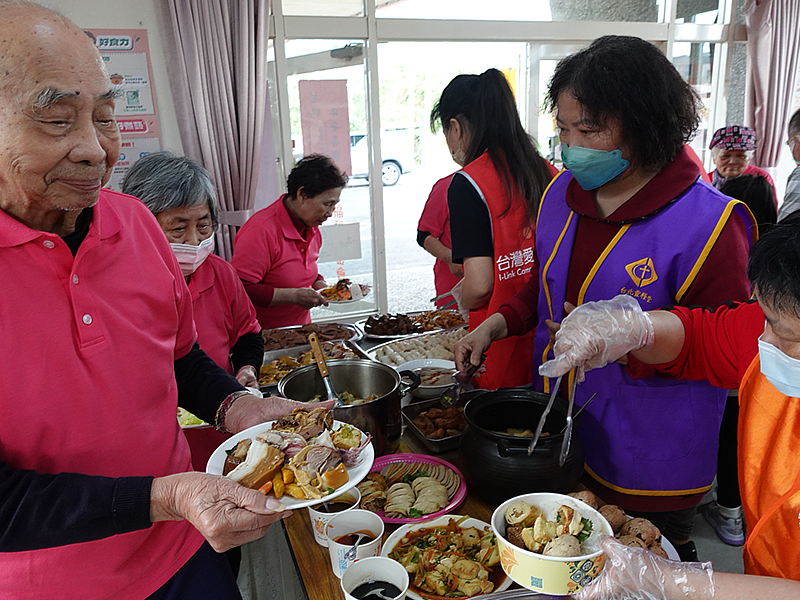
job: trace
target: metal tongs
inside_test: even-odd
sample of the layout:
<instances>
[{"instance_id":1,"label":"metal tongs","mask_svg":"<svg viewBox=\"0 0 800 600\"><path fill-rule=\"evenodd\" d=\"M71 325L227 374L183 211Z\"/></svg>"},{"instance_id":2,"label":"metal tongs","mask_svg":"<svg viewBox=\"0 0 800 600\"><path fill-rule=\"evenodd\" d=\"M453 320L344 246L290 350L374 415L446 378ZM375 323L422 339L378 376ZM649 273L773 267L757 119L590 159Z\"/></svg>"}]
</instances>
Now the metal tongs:
<instances>
[{"instance_id":1,"label":"metal tongs","mask_svg":"<svg viewBox=\"0 0 800 600\"><path fill-rule=\"evenodd\" d=\"M539 421L533 437L528 447L528 456L531 456L537 444L543 430L547 415L548 415L553 405L561 383L563 376L562 374L557 379L554 385L547 405Z\"/></svg>"},{"instance_id":2,"label":"metal tongs","mask_svg":"<svg viewBox=\"0 0 800 600\"><path fill-rule=\"evenodd\" d=\"M453 385L445 389L440 396L440 403L446 407L456 406L460 399L462 392L474 390L475 389L471 381L472 377L477 371L487 358L485 353L480 356L480 363L476 366L469 362L463 371L458 371L452 375Z\"/></svg>"},{"instance_id":3,"label":"metal tongs","mask_svg":"<svg viewBox=\"0 0 800 600\"><path fill-rule=\"evenodd\" d=\"M573 370L572 377L572 384L570 388L569 398L566 421L567 422L562 443L561 451L559 459L559 466L563 467L565 463L567 455L569 451L573 426L573 419L572 414L574 406L576 389L578 378L578 371Z\"/></svg>"}]
</instances>

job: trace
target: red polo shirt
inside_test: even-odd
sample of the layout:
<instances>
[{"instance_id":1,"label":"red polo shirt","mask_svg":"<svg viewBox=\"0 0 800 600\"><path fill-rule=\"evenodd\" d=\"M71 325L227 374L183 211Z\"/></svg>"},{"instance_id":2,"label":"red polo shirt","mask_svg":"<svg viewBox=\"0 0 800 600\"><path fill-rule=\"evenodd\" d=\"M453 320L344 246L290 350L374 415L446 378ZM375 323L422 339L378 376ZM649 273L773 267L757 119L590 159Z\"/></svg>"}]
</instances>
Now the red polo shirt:
<instances>
[{"instance_id":1,"label":"red polo shirt","mask_svg":"<svg viewBox=\"0 0 800 600\"><path fill-rule=\"evenodd\" d=\"M273 288L297 288L310 287L318 278L317 262L322 241L318 227L307 227L305 237L299 232L283 202L285 195L268 207L254 214L237 233L231 263L242 280L255 307L258 320L263 328L271 328L310 323L310 310L294 305L282 305L270 307L271 293L267 295L249 289L248 284L259 284Z\"/></svg>"},{"instance_id":2,"label":"red polo shirt","mask_svg":"<svg viewBox=\"0 0 800 600\"><path fill-rule=\"evenodd\" d=\"M0 210L0 279L4 284L0 309L0 456L0 460L17 469L31 469L43 473L73 472L110 477L167 475L191 469L189 449L176 420L177 400L174 360L187 354L196 338L189 292L172 251L154 217L138 199L102 189L89 230L75 257L58 235L32 230ZM121 600L146 597L165 583L199 548L204 538L187 521L158 523L147 529L90 542L26 552L0 553L0 597L20 599L61 598L91 599L112 598Z\"/></svg>"},{"instance_id":3,"label":"red polo shirt","mask_svg":"<svg viewBox=\"0 0 800 600\"><path fill-rule=\"evenodd\" d=\"M241 336L247 333L260 333L261 327L256 318L256 312L235 270L228 262L216 255L210 255L192 275L188 285L193 305L194 319L200 346L216 363L231 374L235 375L230 359L231 349Z\"/></svg>"}]
</instances>

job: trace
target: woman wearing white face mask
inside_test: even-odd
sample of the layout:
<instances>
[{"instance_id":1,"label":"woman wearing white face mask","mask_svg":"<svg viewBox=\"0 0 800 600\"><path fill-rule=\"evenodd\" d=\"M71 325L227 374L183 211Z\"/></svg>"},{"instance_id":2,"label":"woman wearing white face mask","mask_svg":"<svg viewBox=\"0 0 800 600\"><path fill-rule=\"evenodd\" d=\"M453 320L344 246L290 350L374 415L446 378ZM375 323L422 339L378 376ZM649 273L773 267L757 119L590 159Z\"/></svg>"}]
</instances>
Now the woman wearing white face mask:
<instances>
[{"instance_id":1,"label":"woman wearing white face mask","mask_svg":"<svg viewBox=\"0 0 800 600\"><path fill-rule=\"evenodd\" d=\"M214 233L218 225L219 211L214 185L208 172L200 165L188 157L180 157L167 152L157 152L136 161L123 182L123 192L137 197L153 212L174 251L192 295L194 318L200 346L217 364L225 369L247 387L258 388L258 371L263 361L263 341L255 311L233 267L214 253Z\"/></svg>"},{"instance_id":2,"label":"woman wearing white face mask","mask_svg":"<svg viewBox=\"0 0 800 600\"><path fill-rule=\"evenodd\" d=\"M745 269L753 222L745 206L731 200L700 179L699 169L683 148L699 124L697 94L654 45L634 37L606 36L559 63L548 88L547 104L555 112L565 170L555 179L543 197L537 221L536 248L540 270L537 277L456 346L456 364L474 363L493 341L535 330L534 369L552 355L550 328L563 319L565 302L578 305L627 293L646 309L671 304L717 306L726 300L746 300L750 294ZM575 426L587 450L584 483L608 503L621 505L630 514L648 517L686 555L691 557L692 510L712 484L716 468L717 441L725 394L704 383L679 383L654 377L653 370L635 362L626 367L618 363L590 373L575 395L577 409L595 392L599 395ZM548 393L556 381L534 374L534 388ZM708 402L673 402L679 397L716 399Z\"/></svg>"}]
</instances>

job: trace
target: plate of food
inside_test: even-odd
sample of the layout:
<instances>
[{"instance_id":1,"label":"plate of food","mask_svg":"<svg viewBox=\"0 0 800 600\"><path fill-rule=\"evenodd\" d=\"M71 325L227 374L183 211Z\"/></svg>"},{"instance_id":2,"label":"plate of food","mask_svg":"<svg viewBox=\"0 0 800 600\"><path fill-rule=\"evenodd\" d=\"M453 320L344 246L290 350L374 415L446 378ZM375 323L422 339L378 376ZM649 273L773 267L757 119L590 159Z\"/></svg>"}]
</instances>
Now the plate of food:
<instances>
[{"instance_id":1,"label":"plate of food","mask_svg":"<svg viewBox=\"0 0 800 600\"><path fill-rule=\"evenodd\" d=\"M337 283L330 285L318 292L330 303L341 304L355 302L362 299L368 295L371 290L371 286L352 282L348 279L340 279Z\"/></svg>"},{"instance_id":2,"label":"plate of food","mask_svg":"<svg viewBox=\"0 0 800 600\"><path fill-rule=\"evenodd\" d=\"M298 509L323 503L337 497L356 486L370 472L374 459L374 451L369 435L346 423L333 420L331 411L321 408L308 408L302 407L275 421L265 422L247 429L233 436L218 447L209 458L206 469L208 473L227 476L245 486L276 496L289 509Z\"/></svg>"},{"instance_id":3,"label":"plate of food","mask_svg":"<svg viewBox=\"0 0 800 600\"><path fill-rule=\"evenodd\" d=\"M415 564L414 573L409 573L410 580L407 597L416 600L438 600L444 598L468 598L507 589L513 581L502 570L495 536L488 523L467 516L447 515L424 523L404 525L391 534L383 545L381 555L400 562L404 566ZM438 565L444 566L449 573L443 573ZM448 577L450 573L456 577Z\"/></svg>"},{"instance_id":4,"label":"plate of food","mask_svg":"<svg viewBox=\"0 0 800 600\"><path fill-rule=\"evenodd\" d=\"M359 507L377 513L385 523L399 524L418 523L447 514L463 502L467 494L467 486L460 471L450 463L436 457L418 454L403 453L384 456L376 459L365 479L357 485L362 497Z\"/></svg>"}]
</instances>

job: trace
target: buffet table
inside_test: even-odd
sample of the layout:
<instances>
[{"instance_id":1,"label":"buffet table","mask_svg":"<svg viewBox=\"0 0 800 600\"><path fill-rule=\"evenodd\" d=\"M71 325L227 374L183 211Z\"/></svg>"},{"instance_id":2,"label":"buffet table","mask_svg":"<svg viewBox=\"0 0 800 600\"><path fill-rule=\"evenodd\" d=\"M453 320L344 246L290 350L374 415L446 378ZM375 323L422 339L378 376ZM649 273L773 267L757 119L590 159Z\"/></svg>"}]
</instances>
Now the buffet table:
<instances>
[{"instance_id":1,"label":"buffet table","mask_svg":"<svg viewBox=\"0 0 800 600\"><path fill-rule=\"evenodd\" d=\"M332 571L328 549L316 543L307 510L303 509L294 512L291 517L283 521L288 541L305 590L309 600L321 600L340 599L344 597L339 580ZM467 515L489 523L494 508L473 494L469 492L464 502L454 510L454 514ZM396 453L425 453L424 449L412 438L404 436ZM436 455L458 467L458 452ZM386 523L384 541L399 526Z\"/></svg>"}]
</instances>

